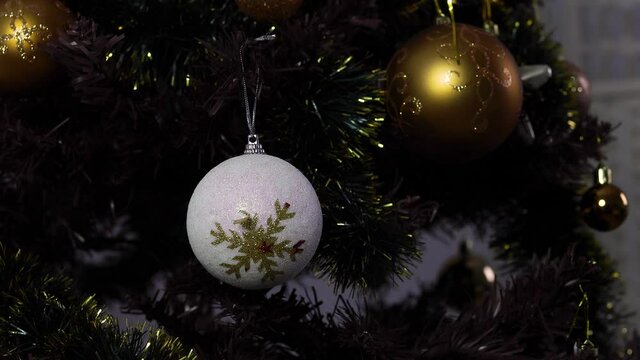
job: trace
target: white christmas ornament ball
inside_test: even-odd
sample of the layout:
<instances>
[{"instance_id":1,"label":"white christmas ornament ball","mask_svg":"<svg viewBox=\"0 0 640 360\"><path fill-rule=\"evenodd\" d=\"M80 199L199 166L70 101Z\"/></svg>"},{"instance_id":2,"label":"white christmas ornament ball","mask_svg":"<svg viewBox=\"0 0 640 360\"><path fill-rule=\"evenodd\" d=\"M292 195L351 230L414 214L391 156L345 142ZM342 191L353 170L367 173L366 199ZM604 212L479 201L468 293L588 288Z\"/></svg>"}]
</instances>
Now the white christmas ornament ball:
<instances>
[{"instance_id":1,"label":"white christmas ornament ball","mask_svg":"<svg viewBox=\"0 0 640 360\"><path fill-rule=\"evenodd\" d=\"M298 169L280 158L263 154L249 154L235 157L221 163L206 174L195 189L188 206L187 219L187 231L191 247L196 257L213 276L229 284L246 289L269 288L293 278L308 264L317 249L322 231L322 214L319 201L312 185Z\"/></svg>"}]
</instances>

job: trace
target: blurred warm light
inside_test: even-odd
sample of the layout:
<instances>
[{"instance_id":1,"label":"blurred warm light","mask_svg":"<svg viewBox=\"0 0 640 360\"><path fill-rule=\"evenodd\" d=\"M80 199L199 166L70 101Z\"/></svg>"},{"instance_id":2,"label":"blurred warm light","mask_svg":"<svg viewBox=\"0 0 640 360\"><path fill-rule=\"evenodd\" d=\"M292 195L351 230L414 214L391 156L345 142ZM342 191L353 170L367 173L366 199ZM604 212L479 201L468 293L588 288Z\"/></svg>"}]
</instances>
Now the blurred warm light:
<instances>
[{"instance_id":1,"label":"blurred warm light","mask_svg":"<svg viewBox=\"0 0 640 360\"><path fill-rule=\"evenodd\" d=\"M0 27L3 31L0 35L0 48L2 53L12 53L17 52L21 57L26 58L31 57L33 51L32 46L35 46L40 40L48 38L48 29L45 25L38 24L32 16L20 12L14 16L4 16L0 18Z\"/></svg>"},{"instance_id":2,"label":"blurred warm light","mask_svg":"<svg viewBox=\"0 0 640 360\"><path fill-rule=\"evenodd\" d=\"M628 206L628 201L626 195L624 193L620 193L620 196L623 203L623 205Z\"/></svg>"},{"instance_id":3,"label":"blurred warm light","mask_svg":"<svg viewBox=\"0 0 640 360\"><path fill-rule=\"evenodd\" d=\"M486 265L483 269L483 272L488 282L491 283L495 282L496 277L495 273L491 267L487 266Z\"/></svg>"},{"instance_id":4,"label":"blurred warm light","mask_svg":"<svg viewBox=\"0 0 640 360\"><path fill-rule=\"evenodd\" d=\"M456 70L454 65L447 63L443 63L443 64L426 68L423 87L428 94L436 98L450 98L452 91L460 91L467 87L463 74Z\"/></svg>"}]
</instances>

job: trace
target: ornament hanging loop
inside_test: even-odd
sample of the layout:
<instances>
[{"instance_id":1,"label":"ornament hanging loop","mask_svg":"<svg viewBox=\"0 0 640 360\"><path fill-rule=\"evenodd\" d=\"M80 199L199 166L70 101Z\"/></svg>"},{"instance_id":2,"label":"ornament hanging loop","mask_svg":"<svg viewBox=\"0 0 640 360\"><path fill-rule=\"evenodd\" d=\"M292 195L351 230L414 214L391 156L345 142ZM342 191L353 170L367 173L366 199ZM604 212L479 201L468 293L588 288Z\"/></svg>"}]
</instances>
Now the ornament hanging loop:
<instances>
[{"instance_id":1,"label":"ornament hanging loop","mask_svg":"<svg viewBox=\"0 0 640 360\"><path fill-rule=\"evenodd\" d=\"M455 56L456 62L459 66L460 64L460 58L461 56L458 45L458 39L456 25L454 10L454 6L455 0L447 0L447 3L450 16L452 31L453 42L452 43L455 50Z\"/></svg>"},{"instance_id":2,"label":"ornament hanging loop","mask_svg":"<svg viewBox=\"0 0 640 360\"><path fill-rule=\"evenodd\" d=\"M276 36L272 34L267 34L254 39L249 39L244 42L239 51L239 55L242 74L241 80L242 90L242 95L244 103L247 124L249 129L248 142L245 148L244 154L264 154L265 152L260 143L255 128L256 112L259 99L262 88L262 80L260 76L260 69L258 65L256 68L256 84L255 95L252 106L250 104L249 95L247 87L246 76L244 61L244 53L247 46L251 43L274 40Z\"/></svg>"},{"instance_id":3,"label":"ornament hanging loop","mask_svg":"<svg viewBox=\"0 0 640 360\"><path fill-rule=\"evenodd\" d=\"M455 59L457 64L460 65L460 53L458 45L456 24L455 21L454 7L453 7L457 0L447 0L447 4L449 12L449 18L444 14L438 0L434 0L434 4L437 14L435 22L438 25L447 25L452 27L452 45L455 51Z\"/></svg>"}]
</instances>

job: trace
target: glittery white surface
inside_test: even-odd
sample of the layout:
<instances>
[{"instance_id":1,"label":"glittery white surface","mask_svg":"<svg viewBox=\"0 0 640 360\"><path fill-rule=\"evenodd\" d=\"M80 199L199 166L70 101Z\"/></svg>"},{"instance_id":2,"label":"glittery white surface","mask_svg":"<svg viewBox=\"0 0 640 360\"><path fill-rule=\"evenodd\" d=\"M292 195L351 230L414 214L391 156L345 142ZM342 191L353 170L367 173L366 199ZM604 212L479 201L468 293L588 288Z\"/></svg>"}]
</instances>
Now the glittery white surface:
<instances>
[{"instance_id":1,"label":"glittery white surface","mask_svg":"<svg viewBox=\"0 0 640 360\"><path fill-rule=\"evenodd\" d=\"M252 154L235 157L220 164L207 173L197 186L190 200L187 215L187 230L190 243L195 256L208 271L218 279L238 287L248 289L269 288L294 277L306 266L313 256L320 241L322 230L322 214L319 201L312 185L300 171L286 161L273 156ZM257 266L253 261L248 272L242 271L239 280L235 275L224 273L227 269L220 264L233 262L233 257L239 254L237 249L228 249L227 243L213 245L214 238L210 233L218 222L227 233L232 229L242 234L242 227L234 221L243 217L242 211L258 215L259 225L266 227L266 221L269 216L275 216L274 204L276 200L290 204L290 210L296 216L281 223L287 227L278 236L279 240L290 240L293 245L299 240L306 240L302 246L303 252L296 255L296 261L291 261L288 256L284 258L272 257L277 263L277 270L285 272L273 281L262 281L263 275L257 270Z\"/></svg>"}]
</instances>

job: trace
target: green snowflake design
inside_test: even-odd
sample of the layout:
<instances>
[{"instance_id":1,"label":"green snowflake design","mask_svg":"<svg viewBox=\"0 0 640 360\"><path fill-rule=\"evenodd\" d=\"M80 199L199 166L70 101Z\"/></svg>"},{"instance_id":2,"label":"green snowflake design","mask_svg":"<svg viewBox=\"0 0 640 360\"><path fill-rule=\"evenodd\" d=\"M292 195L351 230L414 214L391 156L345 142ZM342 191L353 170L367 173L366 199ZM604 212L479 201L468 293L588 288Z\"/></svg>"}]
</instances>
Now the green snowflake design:
<instances>
[{"instance_id":1,"label":"green snowflake design","mask_svg":"<svg viewBox=\"0 0 640 360\"><path fill-rule=\"evenodd\" d=\"M275 280L277 275L283 274L283 271L278 270L275 258L283 258L288 257L292 261L296 261L296 254L304 252L301 247L305 240L300 240L290 247L292 240L279 240L276 235L282 232L287 227L281 222L294 218L296 213L289 211L291 205L285 202L283 206L277 199L274 204L275 212L275 217L269 216L266 229L260 224L257 213L252 215L245 211L239 211L245 216L232 222L241 226L242 231L229 230L229 235L218 222L216 228L209 233L216 239L211 243L216 246L226 242L228 249L238 249L239 254L232 258L233 263L221 263L220 265L226 268L226 274L235 274L236 278L241 278L241 271L249 272L252 263L257 264L259 272L263 274L262 281Z\"/></svg>"}]
</instances>

